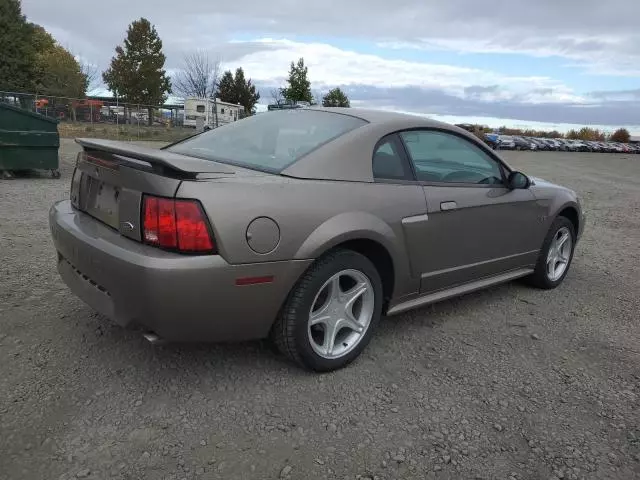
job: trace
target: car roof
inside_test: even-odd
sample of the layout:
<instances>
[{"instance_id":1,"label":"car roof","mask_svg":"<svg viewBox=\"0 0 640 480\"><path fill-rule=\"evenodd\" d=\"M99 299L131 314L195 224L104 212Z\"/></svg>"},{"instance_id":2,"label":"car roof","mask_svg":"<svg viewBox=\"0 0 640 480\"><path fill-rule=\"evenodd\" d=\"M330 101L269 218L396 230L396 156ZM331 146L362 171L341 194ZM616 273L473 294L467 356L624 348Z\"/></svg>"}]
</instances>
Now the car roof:
<instances>
[{"instance_id":1,"label":"car roof","mask_svg":"<svg viewBox=\"0 0 640 480\"><path fill-rule=\"evenodd\" d=\"M434 120L428 117L422 115L372 109L344 107L312 107L305 110L312 110L343 114L359 118L369 123L376 124L393 122L398 123L406 122L408 129L412 125L417 123L425 127L431 126L437 128L442 128L460 130L465 130L454 125Z\"/></svg>"},{"instance_id":2,"label":"car roof","mask_svg":"<svg viewBox=\"0 0 640 480\"><path fill-rule=\"evenodd\" d=\"M446 131L468 139L491 155L497 155L482 141L473 134L462 128L422 116L403 113L369 109L332 107L312 107L294 111L303 113L311 110L346 115L362 119L366 123L313 150L283 170L280 174L292 177L309 179L366 182L373 182L372 163L373 154L376 144L382 137L404 130L418 129L422 128Z\"/></svg>"}]
</instances>

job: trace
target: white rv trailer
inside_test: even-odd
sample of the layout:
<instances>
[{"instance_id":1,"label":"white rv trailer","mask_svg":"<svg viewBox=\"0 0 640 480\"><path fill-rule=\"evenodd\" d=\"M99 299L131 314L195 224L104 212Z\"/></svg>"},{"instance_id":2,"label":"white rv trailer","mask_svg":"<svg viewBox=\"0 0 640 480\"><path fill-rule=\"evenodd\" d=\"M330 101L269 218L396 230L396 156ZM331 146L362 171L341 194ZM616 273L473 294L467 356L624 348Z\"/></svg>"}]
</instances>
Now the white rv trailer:
<instances>
[{"instance_id":1,"label":"white rv trailer","mask_svg":"<svg viewBox=\"0 0 640 480\"><path fill-rule=\"evenodd\" d=\"M190 97L185 99L184 108L184 126L196 128L197 117L203 118L205 127L214 128L240 119L243 108L241 105L222 101L218 98L214 103L214 99Z\"/></svg>"}]
</instances>

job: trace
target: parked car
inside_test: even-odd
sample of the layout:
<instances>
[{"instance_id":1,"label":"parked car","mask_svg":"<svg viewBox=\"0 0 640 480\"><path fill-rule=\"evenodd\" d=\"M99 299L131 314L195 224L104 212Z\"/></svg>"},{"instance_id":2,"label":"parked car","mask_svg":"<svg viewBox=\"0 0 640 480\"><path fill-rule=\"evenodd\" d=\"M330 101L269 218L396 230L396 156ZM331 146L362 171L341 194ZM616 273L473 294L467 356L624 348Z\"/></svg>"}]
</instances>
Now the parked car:
<instances>
[{"instance_id":1,"label":"parked car","mask_svg":"<svg viewBox=\"0 0 640 480\"><path fill-rule=\"evenodd\" d=\"M628 145L624 143L618 143L618 144L621 148L623 153L629 153L630 149Z\"/></svg>"},{"instance_id":2,"label":"parked car","mask_svg":"<svg viewBox=\"0 0 640 480\"><path fill-rule=\"evenodd\" d=\"M494 150L498 148L500 143L498 134L496 134L488 133L484 135L485 143L486 143Z\"/></svg>"},{"instance_id":3,"label":"parked car","mask_svg":"<svg viewBox=\"0 0 640 480\"><path fill-rule=\"evenodd\" d=\"M584 148L586 151L586 146L583 144L574 140L564 140L565 145L567 146L567 150L573 152L577 152Z\"/></svg>"},{"instance_id":4,"label":"parked car","mask_svg":"<svg viewBox=\"0 0 640 480\"><path fill-rule=\"evenodd\" d=\"M625 151L621 144L616 142L609 142L610 145L615 153L624 153Z\"/></svg>"},{"instance_id":5,"label":"parked car","mask_svg":"<svg viewBox=\"0 0 640 480\"><path fill-rule=\"evenodd\" d=\"M547 144L549 144L550 148L555 151L563 149L561 143L556 139L544 139Z\"/></svg>"},{"instance_id":6,"label":"parked car","mask_svg":"<svg viewBox=\"0 0 640 480\"><path fill-rule=\"evenodd\" d=\"M537 139L546 145L546 149L549 150L558 150L558 146L552 139L544 138Z\"/></svg>"},{"instance_id":7,"label":"parked car","mask_svg":"<svg viewBox=\"0 0 640 480\"><path fill-rule=\"evenodd\" d=\"M608 142L599 142L600 146L601 146L603 151L608 153L612 153L615 152L615 148Z\"/></svg>"},{"instance_id":8,"label":"parked car","mask_svg":"<svg viewBox=\"0 0 640 480\"><path fill-rule=\"evenodd\" d=\"M595 141L583 141L584 144L586 144L590 152L600 152L602 151L602 147Z\"/></svg>"},{"instance_id":9,"label":"parked car","mask_svg":"<svg viewBox=\"0 0 640 480\"><path fill-rule=\"evenodd\" d=\"M526 139L520 136L512 136L513 140L515 144L515 149L518 150L536 150L537 148L535 144L529 140Z\"/></svg>"},{"instance_id":10,"label":"parked car","mask_svg":"<svg viewBox=\"0 0 640 480\"><path fill-rule=\"evenodd\" d=\"M243 119L158 149L99 139L77 139L82 148L71 180L70 198L53 204L49 218L59 274L73 292L93 308L122 325L141 329L149 341L236 341L269 337L288 358L315 371L330 371L347 365L365 349L382 315L389 316L478 289L524 277L538 289L557 288L566 277L585 223L580 201L574 191L519 172L475 136L459 128L416 116L356 109L312 108L274 111Z\"/></svg>"},{"instance_id":11,"label":"parked car","mask_svg":"<svg viewBox=\"0 0 640 480\"><path fill-rule=\"evenodd\" d=\"M515 141L514 141L513 137L505 135L500 135L499 138L499 148L505 150L514 150L516 147Z\"/></svg>"},{"instance_id":12,"label":"parked car","mask_svg":"<svg viewBox=\"0 0 640 480\"><path fill-rule=\"evenodd\" d=\"M535 145L537 150L542 150L547 151L545 150L550 150L550 148L548 144L540 139L531 137L524 137L528 140Z\"/></svg>"},{"instance_id":13,"label":"parked car","mask_svg":"<svg viewBox=\"0 0 640 480\"><path fill-rule=\"evenodd\" d=\"M586 152L590 151L590 147L583 141L578 140L574 140L573 143L575 145L576 151L582 152Z\"/></svg>"}]
</instances>

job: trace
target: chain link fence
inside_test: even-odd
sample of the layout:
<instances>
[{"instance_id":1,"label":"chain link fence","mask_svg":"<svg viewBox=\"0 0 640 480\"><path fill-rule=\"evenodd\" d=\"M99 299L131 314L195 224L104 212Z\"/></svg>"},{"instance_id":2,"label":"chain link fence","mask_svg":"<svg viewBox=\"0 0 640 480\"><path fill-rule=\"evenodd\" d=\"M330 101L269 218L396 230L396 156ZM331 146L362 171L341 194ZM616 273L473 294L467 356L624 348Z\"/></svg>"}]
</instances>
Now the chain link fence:
<instances>
[{"instance_id":1,"label":"chain link fence","mask_svg":"<svg viewBox=\"0 0 640 480\"><path fill-rule=\"evenodd\" d=\"M184 127L184 105L165 105L161 107L148 105L121 102L117 99L101 97L73 98L43 95L28 93L4 92L0 91L0 101L33 112L59 120L59 132L62 137L91 137L133 140L137 139L173 141L195 134L193 128Z\"/></svg>"}]
</instances>

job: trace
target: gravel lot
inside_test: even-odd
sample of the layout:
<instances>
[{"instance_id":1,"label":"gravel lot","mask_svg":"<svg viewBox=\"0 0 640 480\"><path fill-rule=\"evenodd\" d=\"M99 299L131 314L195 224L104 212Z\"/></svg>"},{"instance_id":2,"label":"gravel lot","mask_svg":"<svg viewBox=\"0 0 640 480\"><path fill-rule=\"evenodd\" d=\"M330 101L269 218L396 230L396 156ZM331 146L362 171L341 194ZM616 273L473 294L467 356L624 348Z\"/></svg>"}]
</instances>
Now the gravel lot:
<instances>
[{"instance_id":1,"label":"gravel lot","mask_svg":"<svg viewBox=\"0 0 640 480\"><path fill-rule=\"evenodd\" d=\"M179 479L376 478L380 479L445 478L521 479L640 478L640 157L630 155L506 152L509 162L525 171L570 186L582 194L589 220L567 281L555 291L543 292L515 283L448 301L383 322L363 356L346 370L321 376L305 373L273 354L265 343L153 347L137 335L111 325L74 297L58 278L47 223L47 209L56 200L66 197L76 145L65 139L62 149L62 180L40 177L0 181L0 479Z\"/></svg>"}]
</instances>

